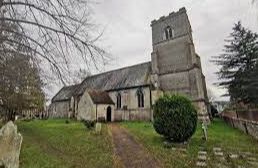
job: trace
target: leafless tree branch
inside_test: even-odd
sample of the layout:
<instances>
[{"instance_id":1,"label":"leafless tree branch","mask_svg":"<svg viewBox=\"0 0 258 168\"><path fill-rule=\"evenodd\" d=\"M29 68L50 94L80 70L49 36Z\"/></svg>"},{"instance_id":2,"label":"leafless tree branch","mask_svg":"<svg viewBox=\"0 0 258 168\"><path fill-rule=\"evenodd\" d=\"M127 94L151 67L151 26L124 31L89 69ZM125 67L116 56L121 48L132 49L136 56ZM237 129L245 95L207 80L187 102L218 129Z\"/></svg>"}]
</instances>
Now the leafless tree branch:
<instances>
[{"instance_id":1,"label":"leafless tree branch","mask_svg":"<svg viewBox=\"0 0 258 168\"><path fill-rule=\"evenodd\" d=\"M83 60L85 66L89 69L94 66L97 69L107 62L109 58L104 50L96 44L104 32L98 33L91 19L90 2L87 0L0 0L0 30L1 36L10 33L14 34L17 36L22 36L24 40L16 41L7 37L0 40L0 46L10 47L10 50L16 50L12 47L11 43L22 46L33 52L35 59L42 59L49 63L52 68L52 70L63 83L67 83L64 77L69 70L72 60ZM7 25L16 25L17 29L9 29Z\"/></svg>"}]
</instances>

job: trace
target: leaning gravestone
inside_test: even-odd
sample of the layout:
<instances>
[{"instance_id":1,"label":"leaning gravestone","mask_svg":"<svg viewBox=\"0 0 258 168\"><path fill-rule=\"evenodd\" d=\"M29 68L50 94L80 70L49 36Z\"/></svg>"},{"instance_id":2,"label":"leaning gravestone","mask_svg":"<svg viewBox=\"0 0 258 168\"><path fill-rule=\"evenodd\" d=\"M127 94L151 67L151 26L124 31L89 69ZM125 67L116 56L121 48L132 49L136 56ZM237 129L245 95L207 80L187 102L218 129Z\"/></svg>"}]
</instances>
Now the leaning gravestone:
<instances>
[{"instance_id":1,"label":"leaning gravestone","mask_svg":"<svg viewBox=\"0 0 258 168\"><path fill-rule=\"evenodd\" d=\"M19 158L22 141L22 137L20 133L17 133L17 128L12 121L10 121L0 129L0 167L9 168L18 168L19 166Z\"/></svg>"}]
</instances>

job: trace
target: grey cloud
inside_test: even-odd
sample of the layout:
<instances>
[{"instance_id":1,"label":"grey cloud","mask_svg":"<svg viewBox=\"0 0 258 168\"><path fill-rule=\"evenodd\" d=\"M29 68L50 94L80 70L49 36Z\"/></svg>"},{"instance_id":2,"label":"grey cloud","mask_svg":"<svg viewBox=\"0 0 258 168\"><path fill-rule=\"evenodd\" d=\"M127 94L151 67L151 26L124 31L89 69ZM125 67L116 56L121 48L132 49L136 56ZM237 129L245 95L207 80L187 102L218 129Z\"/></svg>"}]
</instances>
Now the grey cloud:
<instances>
[{"instance_id":1,"label":"grey cloud","mask_svg":"<svg viewBox=\"0 0 258 168\"><path fill-rule=\"evenodd\" d=\"M128 1L114 0L98 0L99 4L93 7L95 14L94 18L96 22L107 27L103 38L104 39L102 43L112 55L114 59L112 63L104 68L104 70L109 70L150 60L152 48L151 43L151 30L150 25L151 21L158 18L163 15L168 15L170 12L175 11L184 6L186 7L192 25L194 40L197 52L201 57L203 67L203 71L206 76L207 85L215 94L218 99L226 99L219 96L225 93L225 89L220 89L212 84L218 81L215 73L219 68L210 62L211 56L219 55L222 51L224 43L224 39L228 36L231 31L233 24L239 20L242 20L244 26L250 27L253 30L257 30L258 25L257 16L257 6L251 5L251 0L172 0L132 0Z\"/></svg>"}]
</instances>

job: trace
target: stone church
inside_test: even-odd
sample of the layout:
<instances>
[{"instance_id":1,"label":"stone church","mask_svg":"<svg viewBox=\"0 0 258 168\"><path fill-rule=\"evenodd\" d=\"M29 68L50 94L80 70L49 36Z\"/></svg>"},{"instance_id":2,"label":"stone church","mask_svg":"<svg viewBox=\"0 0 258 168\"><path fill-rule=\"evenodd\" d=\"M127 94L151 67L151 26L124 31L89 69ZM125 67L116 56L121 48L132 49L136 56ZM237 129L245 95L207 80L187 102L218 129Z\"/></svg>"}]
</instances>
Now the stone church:
<instances>
[{"instance_id":1,"label":"stone church","mask_svg":"<svg viewBox=\"0 0 258 168\"><path fill-rule=\"evenodd\" d=\"M71 86L64 87L53 97L49 113L50 117L63 118L72 117L81 120L115 121L130 120L152 120L153 113L152 106L159 97L165 93L178 93L186 96L190 98L198 110L199 119L204 120L209 120L208 110L209 112L205 78L202 72L200 57L196 54L192 36L192 29L185 8L181 8L179 11L170 13L168 16L163 16L158 19L151 22L152 34L152 42L153 50L151 54L151 61L95 75L89 76L79 84Z\"/></svg>"}]
</instances>

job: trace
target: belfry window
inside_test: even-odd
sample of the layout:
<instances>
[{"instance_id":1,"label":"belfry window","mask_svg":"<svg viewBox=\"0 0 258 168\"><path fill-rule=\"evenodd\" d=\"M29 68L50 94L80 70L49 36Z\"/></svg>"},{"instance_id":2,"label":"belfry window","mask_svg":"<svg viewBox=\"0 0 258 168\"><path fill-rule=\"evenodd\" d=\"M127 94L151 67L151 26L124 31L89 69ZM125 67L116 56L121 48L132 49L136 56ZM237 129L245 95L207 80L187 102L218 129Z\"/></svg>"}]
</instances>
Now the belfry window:
<instances>
[{"instance_id":1,"label":"belfry window","mask_svg":"<svg viewBox=\"0 0 258 168\"><path fill-rule=\"evenodd\" d=\"M166 27L165 32L165 34L166 40L170 39L174 37L174 29L172 29L170 26Z\"/></svg>"},{"instance_id":2,"label":"belfry window","mask_svg":"<svg viewBox=\"0 0 258 168\"><path fill-rule=\"evenodd\" d=\"M144 107L144 94L142 90L143 89L139 89L138 88L137 93L138 107Z\"/></svg>"},{"instance_id":3,"label":"belfry window","mask_svg":"<svg viewBox=\"0 0 258 168\"><path fill-rule=\"evenodd\" d=\"M117 109L121 109L121 93L117 93Z\"/></svg>"}]
</instances>

